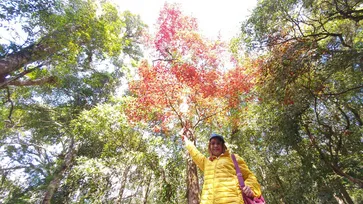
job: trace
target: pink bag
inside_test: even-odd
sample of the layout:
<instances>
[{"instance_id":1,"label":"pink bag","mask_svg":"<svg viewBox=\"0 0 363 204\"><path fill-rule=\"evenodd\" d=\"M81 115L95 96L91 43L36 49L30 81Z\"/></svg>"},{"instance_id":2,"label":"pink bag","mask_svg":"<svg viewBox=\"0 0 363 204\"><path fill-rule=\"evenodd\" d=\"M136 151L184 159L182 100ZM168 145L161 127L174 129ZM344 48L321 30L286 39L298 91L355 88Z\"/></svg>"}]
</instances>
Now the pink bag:
<instances>
[{"instance_id":1,"label":"pink bag","mask_svg":"<svg viewBox=\"0 0 363 204\"><path fill-rule=\"evenodd\" d=\"M246 196L242 191L243 199L245 204L265 204L265 201L262 195L258 198L255 197L253 198ZM240 187L243 188L245 185L243 177L237 162L234 154L231 154L232 158L235 168L236 172Z\"/></svg>"}]
</instances>

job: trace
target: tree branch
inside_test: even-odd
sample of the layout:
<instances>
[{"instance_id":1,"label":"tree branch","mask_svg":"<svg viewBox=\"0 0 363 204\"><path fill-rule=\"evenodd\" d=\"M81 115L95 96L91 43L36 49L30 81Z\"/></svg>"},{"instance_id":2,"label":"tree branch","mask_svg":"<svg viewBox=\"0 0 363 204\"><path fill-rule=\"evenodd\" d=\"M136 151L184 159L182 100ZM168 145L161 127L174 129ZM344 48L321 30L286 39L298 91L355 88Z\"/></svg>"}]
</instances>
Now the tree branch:
<instances>
[{"instance_id":1,"label":"tree branch","mask_svg":"<svg viewBox=\"0 0 363 204\"><path fill-rule=\"evenodd\" d=\"M13 125L14 123L11 118L14 107L14 104L12 100L11 99L11 95L9 87L5 88L7 89L7 101L5 101L10 103L10 108L9 112L8 117L7 117L10 123L10 125Z\"/></svg>"},{"instance_id":2,"label":"tree branch","mask_svg":"<svg viewBox=\"0 0 363 204\"><path fill-rule=\"evenodd\" d=\"M358 122L358 123L359 126L363 126L363 122L360 116L358 111L355 109L351 107L347 104L345 106L351 111Z\"/></svg>"},{"instance_id":3,"label":"tree branch","mask_svg":"<svg viewBox=\"0 0 363 204\"><path fill-rule=\"evenodd\" d=\"M39 68L44 64L41 64L37 66L30 69L25 68L25 70L19 74L12 78L7 80L5 78L0 84L0 88L1 88L9 84L10 83L16 83L15 80L16 80L35 70L38 68Z\"/></svg>"},{"instance_id":4,"label":"tree branch","mask_svg":"<svg viewBox=\"0 0 363 204\"><path fill-rule=\"evenodd\" d=\"M53 84L55 83L57 78L53 76L49 76L51 77L40 78L42 79L31 80L21 81L16 81L8 83L8 85L19 86L31 86L38 85L49 84Z\"/></svg>"},{"instance_id":5,"label":"tree branch","mask_svg":"<svg viewBox=\"0 0 363 204\"><path fill-rule=\"evenodd\" d=\"M363 19L363 15L354 16L354 14L355 14L359 13L357 14L363 13L363 11L362 9L358 10L353 10L350 8L348 8L348 5L344 5L347 7L347 11L345 11L339 8L338 1L336 0L334 0L334 4L336 9L339 14L340 14L345 18L350 19L358 23L359 21ZM358 5L358 2L357 3Z\"/></svg>"},{"instance_id":6,"label":"tree branch","mask_svg":"<svg viewBox=\"0 0 363 204\"><path fill-rule=\"evenodd\" d=\"M320 95L324 96L336 96L341 95L354 90L363 88L363 85L361 85L359 86L350 88L340 92L334 93L324 93Z\"/></svg>"},{"instance_id":7,"label":"tree branch","mask_svg":"<svg viewBox=\"0 0 363 204\"><path fill-rule=\"evenodd\" d=\"M28 168L32 168L32 166L15 166L15 167L1 168L0 167L0 171L6 172L4 171L14 170Z\"/></svg>"},{"instance_id":8,"label":"tree branch","mask_svg":"<svg viewBox=\"0 0 363 204\"><path fill-rule=\"evenodd\" d=\"M336 174L345 178L358 185L359 185L360 188L363 188L363 180L356 178L353 177L342 171L337 165L333 165L326 157L326 156L316 143L315 137L311 134L310 130L307 124L304 125L305 129L305 130L310 139L311 144L312 144L319 153L320 156L324 163L333 170Z\"/></svg>"}]
</instances>

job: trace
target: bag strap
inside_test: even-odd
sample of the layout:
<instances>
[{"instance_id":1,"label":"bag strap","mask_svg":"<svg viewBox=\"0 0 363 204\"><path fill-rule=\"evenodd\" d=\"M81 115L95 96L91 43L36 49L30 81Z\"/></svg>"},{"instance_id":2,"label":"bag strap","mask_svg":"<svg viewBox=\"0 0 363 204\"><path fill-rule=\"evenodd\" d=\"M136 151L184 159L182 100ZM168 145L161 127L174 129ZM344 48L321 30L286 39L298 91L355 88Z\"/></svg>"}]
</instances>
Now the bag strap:
<instances>
[{"instance_id":1,"label":"bag strap","mask_svg":"<svg viewBox=\"0 0 363 204\"><path fill-rule=\"evenodd\" d=\"M239 185L243 188L245 185L244 181L243 176L238 165L238 163L234 154L231 154L232 159L233 161L237 176L239 183Z\"/></svg>"}]
</instances>

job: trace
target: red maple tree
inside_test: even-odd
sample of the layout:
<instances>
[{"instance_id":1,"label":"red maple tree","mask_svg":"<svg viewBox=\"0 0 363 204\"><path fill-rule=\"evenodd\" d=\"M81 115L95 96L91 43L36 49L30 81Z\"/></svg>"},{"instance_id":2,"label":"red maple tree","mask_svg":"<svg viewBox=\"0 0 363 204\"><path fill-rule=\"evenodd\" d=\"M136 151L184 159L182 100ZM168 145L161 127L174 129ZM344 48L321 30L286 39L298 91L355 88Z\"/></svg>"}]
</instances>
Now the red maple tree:
<instances>
[{"instance_id":1,"label":"red maple tree","mask_svg":"<svg viewBox=\"0 0 363 204\"><path fill-rule=\"evenodd\" d=\"M198 31L198 25L195 18L183 15L177 4L165 4L157 23L157 31L154 38L150 38L149 44L154 52L154 60L150 62L144 60L138 68L139 79L129 82L129 88L134 97L129 109L128 114L131 120L148 122L156 132L168 133L169 128L177 125L181 128L195 129L199 124L226 114L230 108L238 108L240 104L240 95L246 93L250 90L252 84L243 67L226 67L223 56L229 50L220 39L212 40L202 37ZM188 200L198 200L197 182L188 179ZM196 166L191 162L188 167L190 179L197 178ZM194 134L190 140L196 141Z\"/></svg>"},{"instance_id":2,"label":"red maple tree","mask_svg":"<svg viewBox=\"0 0 363 204\"><path fill-rule=\"evenodd\" d=\"M139 80L130 81L129 86L130 91L134 94L135 99L129 113L130 118L137 121L148 121L153 120L159 122L155 130L168 130L167 125L179 123L182 128L188 120L194 127L205 119L220 113L229 108L237 108L240 102L239 96L244 93L248 92L252 84L249 78L251 76L244 74L245 70L241 67L237 67L226 69L222 56L228 49L225 44L219 39L213 41L202 37L198 32L198 26L195 18L184 16L176 4L170 5L166 3L160 13L156 35L153 39L152 47L155 52L153 61L149 62L145 60L141 63L138 69Z\"/></svg>"}]
</instances>

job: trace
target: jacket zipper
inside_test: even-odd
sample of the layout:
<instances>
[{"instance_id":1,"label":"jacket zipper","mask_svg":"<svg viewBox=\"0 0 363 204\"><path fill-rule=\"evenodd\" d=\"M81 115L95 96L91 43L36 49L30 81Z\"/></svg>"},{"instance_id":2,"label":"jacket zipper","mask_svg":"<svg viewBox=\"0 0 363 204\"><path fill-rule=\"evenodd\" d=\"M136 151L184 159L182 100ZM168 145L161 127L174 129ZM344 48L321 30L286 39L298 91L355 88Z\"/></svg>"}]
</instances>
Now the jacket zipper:
<instances>
[{"instance_id":1,"label":"jacket zipper","mask_svg":"<svg viewBox=\"0 0 363 204\"><path fill-rule=\"evenodd\" d=\"M219 157L218 157L214 160L217 162L215 162L213 174L214 174L213 177L213 203L215 203L215 183L216 173L217 167L216 169L217 165L218 161L219 161Z\"/></svg>"}]
</instances>

